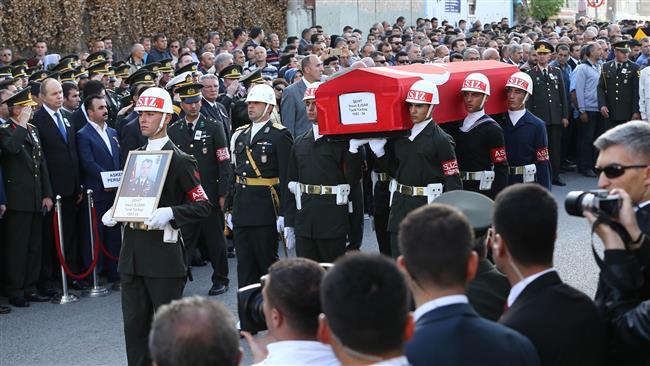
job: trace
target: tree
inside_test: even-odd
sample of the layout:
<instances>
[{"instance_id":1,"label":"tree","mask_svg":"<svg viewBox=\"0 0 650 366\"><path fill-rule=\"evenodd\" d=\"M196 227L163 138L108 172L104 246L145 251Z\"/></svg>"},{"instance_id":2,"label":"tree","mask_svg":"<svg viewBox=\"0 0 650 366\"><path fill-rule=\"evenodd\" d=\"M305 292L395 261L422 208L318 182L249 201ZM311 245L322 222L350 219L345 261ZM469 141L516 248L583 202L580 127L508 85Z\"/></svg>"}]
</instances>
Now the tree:
<instances>
[{"instance_id":1,"label":"tree","mask_svg":"<svg viewBox=\"0 0 650 366\"><path fill-rule=\"evenodd\" d=\"M557 15L565 1L563 0L529 0L528 12L527 13L535 19L541 21L543 24L550 17Z\"/></svg>"}]
</instances>

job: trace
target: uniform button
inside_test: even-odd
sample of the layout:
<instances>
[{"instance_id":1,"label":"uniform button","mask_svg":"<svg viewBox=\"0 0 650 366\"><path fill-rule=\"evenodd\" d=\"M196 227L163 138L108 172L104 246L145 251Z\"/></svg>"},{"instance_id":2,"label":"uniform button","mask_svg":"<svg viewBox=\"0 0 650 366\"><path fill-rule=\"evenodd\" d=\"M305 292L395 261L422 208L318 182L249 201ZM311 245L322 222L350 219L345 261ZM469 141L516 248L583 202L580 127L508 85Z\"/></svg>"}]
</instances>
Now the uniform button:
<instances>
[{"instance_id":1,"label":"uniform button","mask_svg":"<svg viewBox=\"0 0 650 366\"><path fill-rule=\"evenodd\" d=\"M247 160L246 159L245 164L249 165L247 164L249 164L251 163Z\"/></svg>"},{"instance_id":2,"label":"uniform button","mask_svg":"<svg viewBox=\"0 0 650 366\"><path fill-rule=\"evenodd\" d=\"M192 144L190 144L189 147L192 148L195 146Z\"/></svg>"},{"instance_id":3,"label":"uniform button","mask_svg":"<svg viewBox=\"0 0 650 366\"><path fill-rule=\"evenodd\" d=\"M552 103L552 100L549 100L549 103Z\"/></svg>"},{"instance_id":4,"label":"uniform button","mask_svg":"<svg viewBox=\"0 0 650 366\"><path fill-rule=\"evenodd\" d=\"M247 176L247 173L245 172L242 173L243 176Z\"/></svg>"}]
</instances>

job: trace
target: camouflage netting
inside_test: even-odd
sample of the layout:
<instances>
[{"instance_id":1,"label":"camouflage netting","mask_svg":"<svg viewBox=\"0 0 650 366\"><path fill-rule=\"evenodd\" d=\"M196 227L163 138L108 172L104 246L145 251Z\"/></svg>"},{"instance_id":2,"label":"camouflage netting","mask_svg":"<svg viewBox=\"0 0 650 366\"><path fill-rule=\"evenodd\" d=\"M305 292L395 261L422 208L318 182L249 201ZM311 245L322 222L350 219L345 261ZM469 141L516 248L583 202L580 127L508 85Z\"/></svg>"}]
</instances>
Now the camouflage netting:
<instances>
[{"instance_id":1,"label":"camouflage netting","mask_svg":"<svg viewBox=\"0 0 650 366\"><path fill-rule=\"evenodd\" d=\"M140 0L136 1L114 0L0 0L0 44L31 55L31 49L37 39L42 39L48 43L49 52L77 52L86 50L92 40L107 36L112 38L115 49L123 55L128 53L131 43L146 35L162 32L166 34L169 40L182 40L190 36L197 40L197 46L201 47L206 41L207 31L218 30L224 38L232 39L232 28L243 27L249 29L254 26L261 26L267 33L273 31L284 37L286 30L285 16L287 5L287 0L268 0L259 2L230 0L196 1L162 0Z\"/></svg>"}]
</instances>

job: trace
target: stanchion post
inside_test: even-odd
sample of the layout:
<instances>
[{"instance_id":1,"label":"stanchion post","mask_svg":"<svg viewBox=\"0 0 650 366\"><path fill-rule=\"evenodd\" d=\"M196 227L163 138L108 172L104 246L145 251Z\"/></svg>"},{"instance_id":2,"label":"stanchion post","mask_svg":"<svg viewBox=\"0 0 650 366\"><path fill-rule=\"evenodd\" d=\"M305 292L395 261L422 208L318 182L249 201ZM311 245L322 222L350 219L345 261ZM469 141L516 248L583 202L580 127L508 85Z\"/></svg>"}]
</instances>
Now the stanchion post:
<instances>
[{"instance_id":1,"label":"stanchion post","mask_svg":"<svg viewBox=\"0 0 650 366\"><path fill-rule=\"evenodd\" d=\"M77 302L79 299L76 295L68 293L67 277L64 268L61 264L62 293L62 294L56 296L52 299L52 303L61 304L65 304ZM57 216L57 222L59 239L62 255L65 260L65 253L64 244L62 219L61 196L57 194L55 208Z\"/></svg>"},{"instance_id":2,"label":"stanchion post","mask_svg":"<svg viewBox=\"0 0 650 366\"><path fill-rule=\"evenodd\" d=\"M94 204L93 197L93 193L92 189L87 189L88 212L89 232L91 252L91 262L95 262L95 258L98 254L95 250L95 244L94 229L93 210ZM109 294L109 290L103 286L99 286L99 280L97 274L97 265L93 269L93 285L91 289L82 292L82 296L87 297L100 297L105 296Z\"/></svg>"}]
</instances>

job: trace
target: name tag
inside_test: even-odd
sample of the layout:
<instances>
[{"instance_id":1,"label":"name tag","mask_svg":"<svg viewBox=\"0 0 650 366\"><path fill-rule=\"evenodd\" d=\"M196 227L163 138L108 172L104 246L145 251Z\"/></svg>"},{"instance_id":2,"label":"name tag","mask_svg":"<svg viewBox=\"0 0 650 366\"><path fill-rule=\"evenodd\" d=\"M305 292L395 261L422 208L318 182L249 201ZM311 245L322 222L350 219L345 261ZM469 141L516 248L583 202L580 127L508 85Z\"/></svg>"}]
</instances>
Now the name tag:
<instances>
[{"instance_id":1,"label":"name tag","mask_svg":"<svg viewBox=\"0 0 650 366\"><path fill-rule=\"evenodd\" d=\"M108 171L106 172L102 172L100 173L101 175L104 188L108 189L111 188L118 188L121 181L122 175L122 171Z\"/></svg>"},{"instance_id":2,"label":"name tag","mask_svg":"<svg viewBox=\"0 0 650 366\"><path fill-rule=\"evenodd\" d=\"M196 132L195 130L194 140L200 140L202 136L202 132L201 130L197 130Z\"/></svg>"},{"instance_id":3,"label":"name tag","mask_svg":"<svg viewBox=\"0 0 650 366\"><path fill-rule=\"evenodd\" d=\"M627 74L627 70L628 69L624 68L620 71L624 74Z\"/></svg>"}]
</instances>

